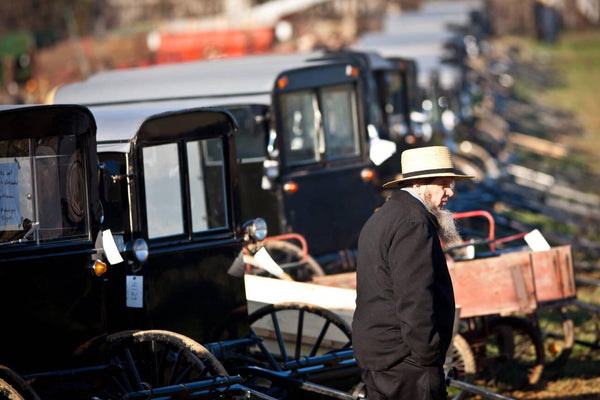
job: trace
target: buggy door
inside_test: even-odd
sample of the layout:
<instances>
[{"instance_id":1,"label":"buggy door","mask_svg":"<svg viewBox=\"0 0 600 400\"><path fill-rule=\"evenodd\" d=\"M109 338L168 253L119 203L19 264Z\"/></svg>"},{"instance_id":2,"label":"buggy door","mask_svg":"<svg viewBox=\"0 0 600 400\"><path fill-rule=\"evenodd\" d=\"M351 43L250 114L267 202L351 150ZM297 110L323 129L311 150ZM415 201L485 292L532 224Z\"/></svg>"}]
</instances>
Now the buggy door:
<instances>
[{"instance_id":1,"label":"buggy door","mask_svg":"<svg viewBox=\"0 0 600 400\"><path fill-rule=\"evenodd\" d=\"M143 296L132 297L132 292L125 293L128 308L137 326L171 330L188 336L202 343L217 340L224 334L234 336L245 334L247 327L244 321L235 320L235 315L245 315L245 296L242 279L228 275L228 269L241 251L241 244L236 227L240 226L239 221L235 148L232 133L235 127L232 116L223 110L192 109L160 114L147 119L140 127L133 150L137 199L134 205L138 216L133 228L147 240L149 245L149 258L144 264L132 264L127 277L131 285L133 280L143 278ZM230 326L228 319L234 320Z\"/></svg>"},{"instance_id":2,"label":"buggy door","mask_svg":"<svg viewBox=\"0 0 600 400\"><path fill-rule=\"evenodd\" d=\"M284 72L279 76L274 90L273 103L282 164L280 180L280 187L288 231L305 235L311 255L321 256L356 247L358 235L362 225L374 210L376 203L376 190L366 175L369 165L367 145L359 99L361 89L358 82L358 70L348 64L336 63Z\"/></svg>"},{"instance_id":3,"label":"buggy door","mask_svg":"<svg viewBox=\"0 0 600 400\"><path fill-rule=\"evenodd\" d=\"M0 346L1 362L22 373L43 370L48 367L57 368L67 363L68 357L76 346L96 335L103 330L101 307L101 279L92 275L89 269L100 218L96 190L97 159L95 149L95 121L87 108L76 106L27 106L0 111L0 306L3 323Z\"/></svg>"}]
</instances>

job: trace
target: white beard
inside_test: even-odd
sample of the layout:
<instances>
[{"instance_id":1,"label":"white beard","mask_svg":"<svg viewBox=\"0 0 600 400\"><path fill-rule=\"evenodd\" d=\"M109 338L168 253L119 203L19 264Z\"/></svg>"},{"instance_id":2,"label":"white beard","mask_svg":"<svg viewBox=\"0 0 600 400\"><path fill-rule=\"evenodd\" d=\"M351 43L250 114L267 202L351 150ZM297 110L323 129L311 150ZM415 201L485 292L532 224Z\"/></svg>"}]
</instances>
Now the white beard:
<instances>
[{"instance_id":1,"label":"white beard","mask_svg":"<svg viewBox=\"0 0 600 400\"><path fill-rule=\"evenodd\" d=\"M459 232L452 212L448 210L439 210L426 195L424 202L428 211L434 215L439 224L438 231L445 247L448 247L462 243L462 239Z\"/></svg>"}]
</instances>

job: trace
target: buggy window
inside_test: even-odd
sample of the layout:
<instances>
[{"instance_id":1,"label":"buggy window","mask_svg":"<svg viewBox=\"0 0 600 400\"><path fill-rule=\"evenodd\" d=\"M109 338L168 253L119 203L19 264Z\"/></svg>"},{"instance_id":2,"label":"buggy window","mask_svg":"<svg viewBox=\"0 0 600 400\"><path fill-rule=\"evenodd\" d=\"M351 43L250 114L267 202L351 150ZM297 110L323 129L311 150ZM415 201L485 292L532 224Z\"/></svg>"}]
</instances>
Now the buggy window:
<instances>
[{"instance_id":1,"label":"buggy window","mask_svg":"<svg viewBox=\"0 0 600 400\"><path fill-rule=\"evenodd\" d=\"M318 113L318 107L316 97L309 91L297 91L299 92L286 93L281 96L282 120L283 133L286 138L286 144L287 164L291 166L296 165L314 162L319 160L319 152L317 146L317 130L321 128Z\"/></svg>"},{"instance_id":2,"label":"buggy window","mask_svg":"<svg viewBox=\"0 0 600 400\"><path fill-rule=\"evenodd\" d=\"M191 216L191 231L196 233L227 226L225 173L222 138L190 141L183 146L173 143L144 147L143 156L148 234L150 239L187 233L185 219L186 214ZM189 203L184 201L182 186L183 178L179 162L187 158L188 183ZM186 152L185 157L179 155L179 149ZM190 211L186 210L186 203L190 205Z\"/></svg>"},{"instance_id":3,"label":"buggy window","mask_svg":"<svg viewBox=\"0 0 600 400\"><path fill-rule=\"evenodd\" d=\"M143 147L143 156L148 234L149 238L155 238L183 233L183 216L180 173L178 151L176 142L167 144L148 147Z\"/></svg>"},{"instance_id":4,"label":"buggy window","mask_svg":"<svg viewBox=\"0 0 600 400\"><path fill-rule=\"evenodd\" d=\"M358 155L360 150L356 114L355 94L351 85L345 85L325 88L322 91L323 125L325 134L327 158L332 159Z\"/></svg>"},{"instance_id":5,"label":"buggy window","mask_svg":"<svg viewBox=\"0 0 600 400\"><path fill-rule=\"evenodd\" d=\"M385 111L388 118L388 123L390 127L390 133L394 139L405 133L401 127L409 122L404 120L404 111L407 106L405 103L406 93L406 89L403 84L401 73L399 71L395 71L388 74L386 85L387 90L385 102Z\"/></svg>"},{"instance_id":6,"label":"buggy window","mask_svg":"<svg viewBox=\"0 0 600 400\"><path fill-rule=\"evenodd\" d=\"M264 116L260 114L260 110L250 106L237 106L228 108L233 115L238 124L239 129L235 136L236 138L236 146L237 152L243 162L262 161L266 158L266 139L267 133L265 127Z\"/></svg>"},{"instance_id":7,"label":"buggy window","mask_svg":"<svg viewBox=\"0 0 600 400\"><path fill-rule=\"evenodd\" d=\"M0 244L23 242L39 243L47 241L84 238L88 238L88 221L87 217L88 205L86 186L87 179L81 149L83 145L83 138L79 139L75 135L53 136L38 139L13 139L0 141Z\"/></svg>"},{"instance_id":8,"label":"buggy window","mask_svg":"<svg viewBox=\"0 0 600 400\"><path fill-rule=\"evenodd\" d=\"M221 139L208 139L210 140L188 142L187 147L192 223L192 232L198 232L210 229L219 228L227 226L225 198L225 176L223 152ZM204 146L206 151L201 151Z\"/></svg>"}]
</instances>

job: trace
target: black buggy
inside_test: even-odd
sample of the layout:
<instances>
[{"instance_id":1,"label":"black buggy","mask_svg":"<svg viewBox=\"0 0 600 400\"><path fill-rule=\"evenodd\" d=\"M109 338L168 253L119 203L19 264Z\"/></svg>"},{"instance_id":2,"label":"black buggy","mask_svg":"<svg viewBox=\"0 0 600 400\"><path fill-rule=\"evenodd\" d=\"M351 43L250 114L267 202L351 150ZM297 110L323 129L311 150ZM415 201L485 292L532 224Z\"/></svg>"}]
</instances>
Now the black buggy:
<instances>
[{"instance_id":1,"label":"black buggy","mask_svg":"<svg viewBox=\"0 0 600 400\"><path fill-rule=\"evenodd\" d=\"M255 220L243 225L239 222L238 183L233 131L237 128L231 114L222 109L191 109L175 111L123 110L92 115L87 108L71 105L17 107L0 111L0 213L0 293L4 320L0 356L0 399L268 398L354 398L350 392L359 380L350 345L350 330L336 315L315 306L279 305L268 307L248 316L243 281L239 275L244 241L264 237L264 226ZM271 336L258 336L257 330Z\"/></svg>"}]
</instances>

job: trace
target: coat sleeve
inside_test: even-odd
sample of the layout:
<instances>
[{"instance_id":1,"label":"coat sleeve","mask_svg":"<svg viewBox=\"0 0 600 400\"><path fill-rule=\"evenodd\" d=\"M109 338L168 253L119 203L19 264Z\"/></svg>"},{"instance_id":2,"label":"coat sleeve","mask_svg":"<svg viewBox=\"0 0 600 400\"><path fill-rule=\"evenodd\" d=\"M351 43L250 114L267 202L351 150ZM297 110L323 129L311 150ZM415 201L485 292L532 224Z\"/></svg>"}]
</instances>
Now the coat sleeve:
<instances>
[{"instance_id":1,"label":"coat sleeve","mask_svg":"<svg viewBox=\"0 0 600 400\"><path fill-rule=\"evenodd\" d=\"M434 268L433 261L434 241L438 236L426 223L415 222L404 224L397 230L390 245L388 262L390 266L391 272L396 314L401 328L402 338L410 349L412 358L421 365L429 365L439 361L442 356L440 349L440 338L434 315Z\"/></svg>"}]
</instances>

